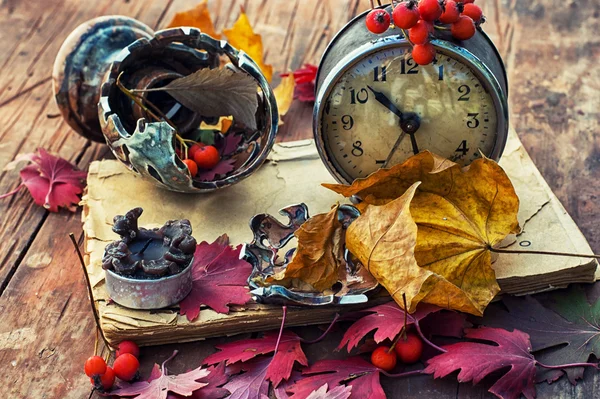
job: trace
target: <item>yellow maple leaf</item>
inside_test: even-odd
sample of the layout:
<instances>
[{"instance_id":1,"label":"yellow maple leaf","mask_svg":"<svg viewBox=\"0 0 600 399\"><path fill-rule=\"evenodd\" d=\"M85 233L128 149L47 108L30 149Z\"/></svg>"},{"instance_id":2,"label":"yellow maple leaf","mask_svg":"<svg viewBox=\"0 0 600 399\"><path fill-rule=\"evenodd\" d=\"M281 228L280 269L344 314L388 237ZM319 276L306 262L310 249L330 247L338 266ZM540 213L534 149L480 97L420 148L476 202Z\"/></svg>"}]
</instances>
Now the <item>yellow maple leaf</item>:
<instances>
[{"instance_id":1,"label":"yellow maple leaf","mask_svg":"<svg viewBox=\"0 0 600 399\"><path fill-rule=\"evenodd\" d=\"M365 213L352 224L347 232L346 243L351 252L361 260L384 287L393 295L395 300L403 307L402 292L406 294L409 311L413 311L420 301L481 316L488 304L500 290L492 267L490 249L501 242L507 235L519 231L517 216L519 200L507 175L497 163L486 158L477 160L465 168L428 152L423 152L390 169L382 169L363 179L357 179L351 186L324 184L329 188L345 196L358 195L369 205ZM413 242L411 222L417 226L416 240ZM385 232L379 237L367 237L377 231ZM402 229L408 229L404 235Z\"/></svg>"},{"instance_id":2,"label":"yellow maple leaf","mask_svg":"<svg viewBox=\"0 0 600 399\"><path fill-rule=\"evenodd\" d=\"M203 32L216 39L220 39L221 35L216 32L208 8L208 0L204 0L194 8L183 12L176 13L172 20L167 26L167 28L186 26L199 28Z\"/></svg>"},{"instance_id":3,"label":"yellow maple leaf","mask_svg":"<svg viewBox=\"0 0 600 399\"><path fill-rule=\"evenodd\" d=\"M290 73L287 77L282 78L280 84L273 90L277 104L280 117L280 122L278 123L282 126L283 122L281 118L288 112L290 108L294 98L295 80L293 74Z\"/></svg>"},{"instance_id":4,"label":"yellow maple leaf","mask_svg":"<svg viewBox=\"0 0 600 399\"><path fill-rule=\"evenodd\" d=\"M317 291L324 291L331 288L338 280L339 270L343 263L342 226L338 219L338 206L334 206L330 212L316 215L305 222L295 233L298 242L298 246L293 259L287 266L282 276L275 276L266 280L270 283L276 282L286 286L301 286L308 284Z\"/></svg>"},{"instance_id":5,"label":"yellow maple leaf","mask_svg":"<svg viewBox=\"0 0 600 399\"><path fill-rule=\"evenodd\" d=\"M242 12L232 28L223 30L223 34L227 37L228 42L234 47L245 52L248 56L254 60L261 70L269 83L271 82L273 73L273 67L270 65L264 64L263 59L264 55L262 39L260 35L255 33L245 12Z\"/></svg>"}]
</instances>

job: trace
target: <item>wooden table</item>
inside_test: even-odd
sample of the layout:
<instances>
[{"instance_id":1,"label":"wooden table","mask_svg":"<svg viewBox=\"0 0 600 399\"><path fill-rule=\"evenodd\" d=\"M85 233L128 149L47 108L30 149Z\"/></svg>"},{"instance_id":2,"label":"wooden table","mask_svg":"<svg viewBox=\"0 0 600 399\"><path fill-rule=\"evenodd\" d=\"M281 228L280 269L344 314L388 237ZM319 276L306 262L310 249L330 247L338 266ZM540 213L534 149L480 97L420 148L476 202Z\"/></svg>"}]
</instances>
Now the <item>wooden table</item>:
<instances>
[{"instance_id":1,"label":"wooden table","mask_svg":"<svg viewBox=\"0 0 600 399\"><path fill-rule=\"evenodd\" d=\"M506 63L510 84L511 122L546 179L581 228L596 252L600 252L600 228L596 222L600 212L600 139L595 136L600 130L600 38L600 4L593 0L570 1L558 0L478 0L488 18L485 28L497 45ZM67 234L72 231L82 240L80 213L50 213L35 205L28 192L24 190L0 203L0 398L83 398L89 395L90 385L82 370L84 360L94 352L95 327L80 267ZM55 56L64 38L80 23L99 15L120 14L134 17L155 28L163 27L177 11L193 7L199 0L5 0L0 3L0 35L4 49L0 54L0 170L18 154L43 147L75 163L84 170L92 160L108 156L106 146L90 142L75 134L59 116L51 91L51 71ZM232 25L242 4L257 31L262 34L267 50L266 59L278 71L294 69L305 63L317 63L329 40L353 15L367 8L368 0L210 0L210 7L218 29ZM382 379L389 397L489 397L485 383L475 387L465 384L459 385L451 379L433 381L428 376L403 380ZM204 342L144 349L142 360L144 370L166 358L176 346L182 353L170 364L174 373L196 366L205 355L214 351L213 346L228 339L215 339ZM588 369L585 381L573 387L564 378L553 385L538 384L538 397L600 397L598 374ZM287 119L279 140L291 140L311 137L311 106L296 102ZM339 330L323 346L306 348L311 361L329 355L341 335ZM19 184L18 170L0 173L0 193L11 191ZM319 329L298 329L303 336L315 336Z\"/></svg>"}]
</instances>

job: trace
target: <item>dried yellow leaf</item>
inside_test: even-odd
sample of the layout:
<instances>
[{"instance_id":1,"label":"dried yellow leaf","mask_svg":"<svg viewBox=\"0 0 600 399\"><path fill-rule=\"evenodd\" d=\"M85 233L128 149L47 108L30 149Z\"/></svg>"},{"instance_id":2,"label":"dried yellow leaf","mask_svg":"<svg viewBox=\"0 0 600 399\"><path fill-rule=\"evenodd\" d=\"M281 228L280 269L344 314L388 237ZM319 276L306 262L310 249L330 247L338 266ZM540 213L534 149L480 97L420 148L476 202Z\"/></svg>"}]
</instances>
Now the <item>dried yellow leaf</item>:
<instances>
[{"instance_id":1,"label":"dried yellow leaf","mask_svg":"<svg viewBox=\"0 0 600 399\"><path fill-rule=\"evenodd\" d=\"M262 39L260 35L255 33L246 14L243 11L240 16L231 29L225 29L223 32L230 44L237 49L242 50L251 58L252 58L259 67L265 76L268 82L271 82L273 73L273 66L264 64L263 59L264 55Z\"/></svg>"},{"instance_id":2,"label":"dried yellow leaf","mask_svg":"<svg viewBox=\"0 0 600 399\"><path fill-rule=\"evenodd\" d=\"M277 104L280 117L280 122L278 123L282 126L283 122L281 118L288 113L294 98L295 80L293 74L289 74L288 76L283 78L279 85L273 90Z\"/></svg>"},{"instance_id":3,"label":"dried yellow leaf","mask_svg":"<svg viewBox=\"0 0 600 399\"><path fill-rule=\"evenodd\" d=\"M202 0L195 8L182 12L176 13L172 20L167 26L167 28L186 26L199 28L203 32L216 39L220 39L221 35L216 32L208 8L208 0Z\"/></svg>"},{"instance_id":4,"label":"dried yellow leaf","mask_svg":"<svg viewBox=\"0 0 600 399\"><path fill-rule=\"evenodd\" d=\"M298 246L294 258L286 268L283 277L275 276L266 281L275 282L282 285L299 287L307 283L317 291L324 291L331 288L338 280L338 272L343 263L343 247L342 242L343 230L337 216L338 206L335 206L329 213L316 215L305 222L295 233L298 242Z\"/></svg>"},{"instance_id":5,"label":"dried yellow leaf","mask_svg":"<svg viewBox=\"0 0 600 399\"><path fill-rule=\"evenodd\" d=\"M507 175L497 163L486 158L477 160L465 168L427 152L423 152L392 168L376 172L364 179L358 179L350 186L324 185L345 196L357 195L370 204L365 213L351 225L346 238L348 248L364 263L370 264L369 269L383 286L394 295L395 300L402 306L402 291L406 294L409 311L413 311L418 302L424 302L481 316L486 306L499 291L492 266L490 248L498 244L509 234L519 232L517 217L519 200ZM415 273L409 250L412 241L405 237L387 238L398 229L412 227L403 213L404 223L396 222L401 210L405 212L406 205L401 200L410 202L409 215L417 226L417 234L414 249L414 260L423 273ZM351 231L366 223L371 231L376 227L386 231L385 239L379 238L371 248L364 243L368 237ZM388 261L373 263L373 254ZM413 185L421 181L418 189Z\"/></svg>"}]
</instances>

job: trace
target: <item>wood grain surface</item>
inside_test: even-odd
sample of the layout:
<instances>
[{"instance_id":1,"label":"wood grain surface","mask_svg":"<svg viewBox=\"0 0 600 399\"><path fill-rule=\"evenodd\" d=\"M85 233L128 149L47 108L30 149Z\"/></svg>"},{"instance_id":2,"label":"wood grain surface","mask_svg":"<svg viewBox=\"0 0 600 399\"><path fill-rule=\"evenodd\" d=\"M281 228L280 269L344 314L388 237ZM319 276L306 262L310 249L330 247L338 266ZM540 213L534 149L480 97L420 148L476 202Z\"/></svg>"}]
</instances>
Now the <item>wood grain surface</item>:
<instances>
[{"instance_id":1,"label":"wood grain surface","mask_svg":"<svg viewBox=\"0 0 600 399\"><path fill-rule=\"evenodd\" d=\"M478 0L488 18L485 28L497 45L506 63L510 88L511 122L540 170L580 227L596 252L600 252L600 229L596 222L600 212L598 180L600 176L600 59L600 3L596 0ZM82 373L83 361L94 352L94 325L81 272L67 234L73 232L81 238L80 214L51 214L34 204L29 194L24 191L0 203L0 398L87 398L90 392L89 379ZM105 146L89 142L71 131L60 117L51 93L51 74L54 58L66 36L80 23L99 15L120 14L135 17L154 28L164 27L175 12L193 7L199 0L1 0L0 5L0 36L3 49L0 54L0 170L18 154L42 147L54 152L84 168L93 160L109 156ZM332 36L355 14L367 9L368 0L210 0L210 8L218 29L231 25L243 5L258 34L262 34L267 52L266 59L279 73L308 63L317 63ZM382 379L388 397L455 398L489 397L486 381L475 387L465 384L459 385L451 379L433 381L428 376L402 380ZM584 381L573 387L564 379L552 385L537 385L539 398L599 397L600 377L589 369ZM311 106L295 102L280 135L279 140L291 140L311 137ZM177 346L181 353L172 363L173 373L196 367L222 338ZM343 326L322 345L306 348L310 361L336 355L333 350L342 332ZM142 366L145 371L170 355L174 346L143 349ZM0 193L11 191L19 185L18 170L0 172ZM315 327L296 330L307 338L319 334Z\"/></svg>"}]
</instances>

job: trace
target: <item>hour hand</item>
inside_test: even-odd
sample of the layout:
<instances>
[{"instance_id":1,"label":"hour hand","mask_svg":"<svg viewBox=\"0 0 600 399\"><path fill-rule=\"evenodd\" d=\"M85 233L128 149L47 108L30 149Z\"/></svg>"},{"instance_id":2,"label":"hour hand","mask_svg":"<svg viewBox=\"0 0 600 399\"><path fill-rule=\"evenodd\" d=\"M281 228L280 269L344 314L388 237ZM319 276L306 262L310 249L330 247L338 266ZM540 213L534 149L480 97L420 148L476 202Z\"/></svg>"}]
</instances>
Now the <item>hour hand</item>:
<instances>
[{"instance_id":1,"label":"hour hand","mask_svg":"<svg viewBox=\"0 0 600 399\"><path fill-rule=\"evenodd\" d=\"M375 95L375 99L393 113L398 116L401 121L403 120L403 114L390 100L384 93L375 90L370 86L367 85L368 89Z\"/></svg>"}]
</instances>

